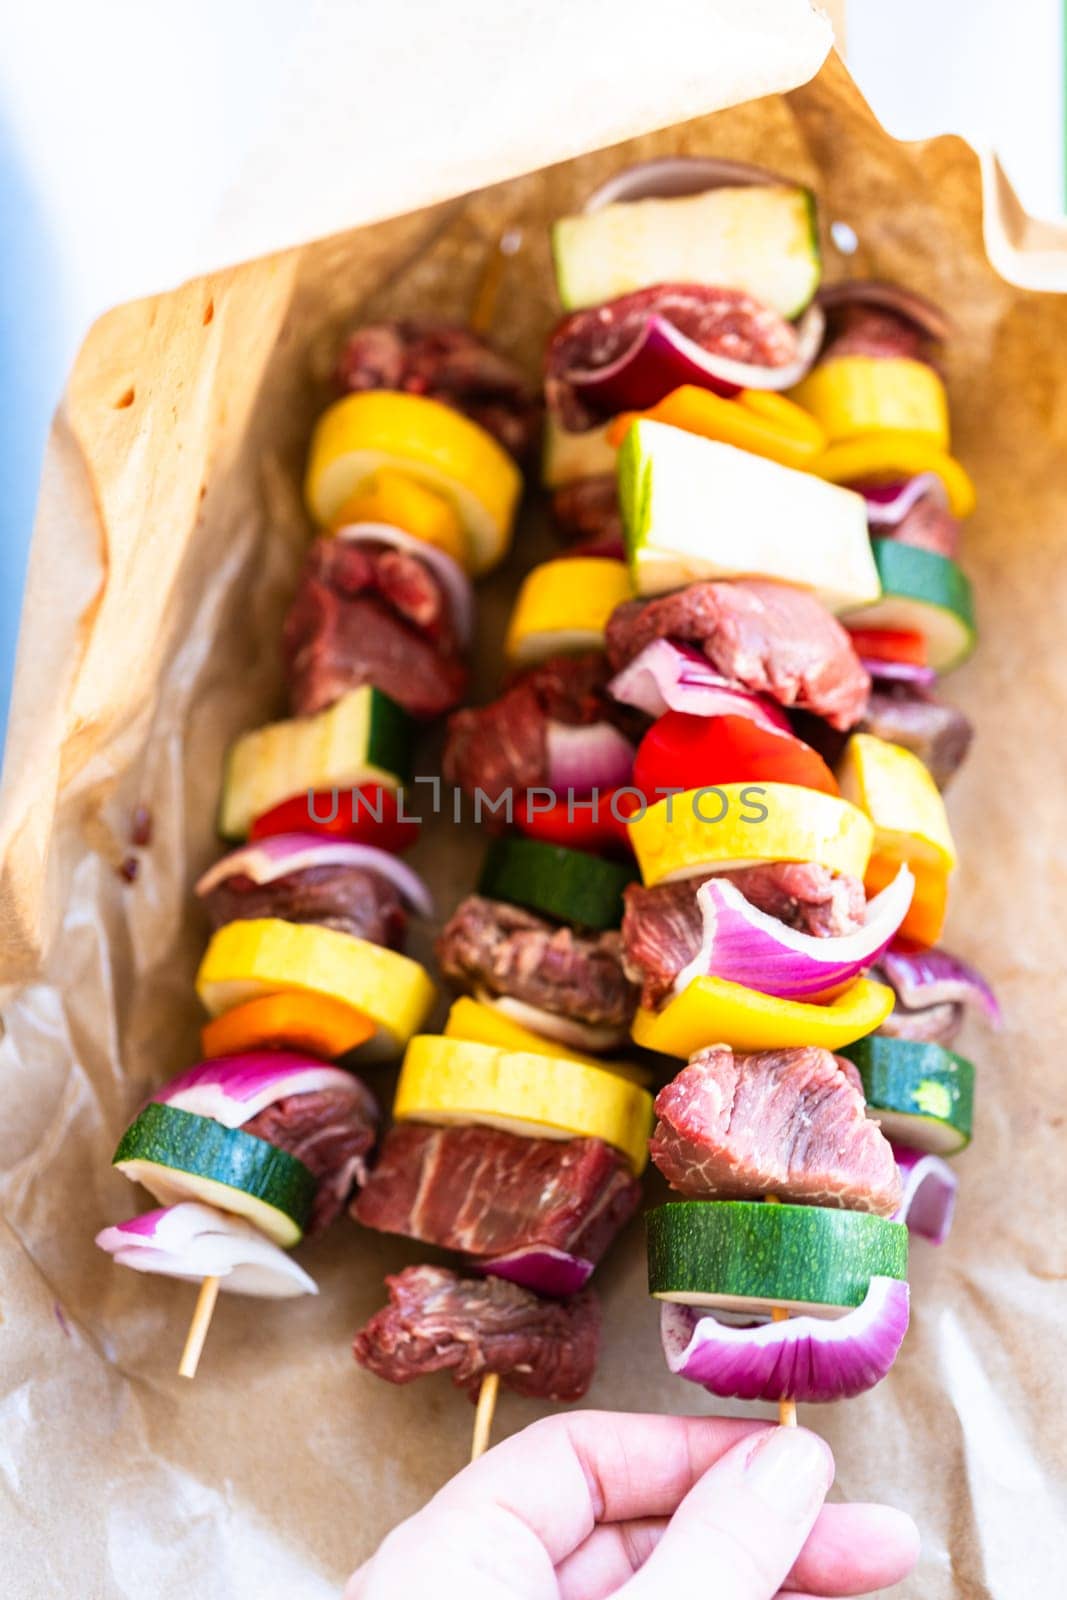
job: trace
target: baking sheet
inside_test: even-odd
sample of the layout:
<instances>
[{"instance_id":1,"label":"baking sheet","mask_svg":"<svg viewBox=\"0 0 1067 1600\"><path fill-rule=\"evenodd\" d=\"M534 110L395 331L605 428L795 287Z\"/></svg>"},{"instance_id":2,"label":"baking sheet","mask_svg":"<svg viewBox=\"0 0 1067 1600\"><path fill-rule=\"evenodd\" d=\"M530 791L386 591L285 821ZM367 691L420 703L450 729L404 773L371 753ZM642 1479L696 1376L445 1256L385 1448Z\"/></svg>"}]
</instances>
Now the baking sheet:
<instances>
[{"instance_id":1,"label":"baking sheet","mask_svg":"<svg viewBox=\"0 0 1067 1600\"><path fill-rule=\"evenodd\" d=\"M950 794L950 812L962 859L946 942L992 977L1008 1015L1004 1033L964 1038L980 1069L976 1143L958 1160L963 1186L954 1234L945 1248L913 1246L913 1323L892 1376L871 1395L801 1413L834 1444L841 1493L905 1506L923 1529L923 1564L900 1594L927 1599L1032 1596L1066 1573L1063 1335L1067 1254L1062 1153L1067 1102L1059 925L1067 879L1063 834L1067 752L1067 474L1067 300L1016 290L995 276L983 253L978 158L957 138L899 146L880 129L835 59L813 83L408 216L234 270L103 317L80 354L50 443L27 598L0 822L5 1111L0 1139L0 1508L7 1592L23 1597L331 1596L352 1566L466 1458L472 1409L444 1378L394 1390L354 1367L349 1338L383 1299L382 1275L429 1252L343 1224L300 1255L323 1289L319 1299L279 1305L223 1296L196 1384L174 1375L194 1290L113 1268L90 1244L95 1230L144 1202L107 1164L119 1132L145 1091L194 1059L199 1018L191 981L207 930L190 899L190 881L218 851L211 832L223 750L233 734L280 709L279 624L308 533L296 486L337 338L360 319L397 314L467 315L501 235L518 239L505 263L493 338L534 372L554 311L546 225L625 161L679 150L759 162L818 188L823 222L848 221L859 240L851 258L825 243L828 278L855 272L894 278L948 304L959 323L947 360L956 450L977 481L981 506L966 528L963 561L977 587L980 652L946 687L979 726L974 753ZM603 1359L588 1404L629 1409L714 1410L710 1396L667 1375L645 1286L641 1228L633 1227L597 1274L606 1310ZM480 588L479 692L491 694L514 578L552 547L533 504L507 569ZM481 842L442 823L421 840L418 856L445 916L473 879ZM149 806L155 830L133 886L117 876L135 805ZM497 1435L541 1415L537 1403L503 1396ZM431 772L438 750L429 738L419 768Z\"/></svg>"}]
</instances>

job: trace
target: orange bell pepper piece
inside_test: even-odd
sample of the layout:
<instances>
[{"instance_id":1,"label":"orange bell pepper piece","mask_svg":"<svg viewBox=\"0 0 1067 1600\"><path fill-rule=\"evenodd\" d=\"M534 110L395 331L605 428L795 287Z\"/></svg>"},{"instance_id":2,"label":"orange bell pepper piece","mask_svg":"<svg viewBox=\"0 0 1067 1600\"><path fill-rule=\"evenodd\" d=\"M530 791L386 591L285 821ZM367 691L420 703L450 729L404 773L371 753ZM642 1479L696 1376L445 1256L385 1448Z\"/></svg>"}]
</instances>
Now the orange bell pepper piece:
<instances>
[{"instance_id":1,"label":"orange bell pepper piece","mask_svg":"<svg viewBox=\"0 0 1067 1600\"><path fill-rule=\"evenodd\" d=\"M208 1022L202 1029L201 1038L204 1056L210 1058L264 1048L292 1049L331 1059L344 1055L369 1039L376 1031L374 1022L358 1010L332 998L295 991L286 991L257 998L237 1006Z\"/></svg>"},{"instance_id":2,"label":"orange bell pepper piece","mask_svg":"<svg viewBox=\"0 0 1067 1600\"><path fill-rule=\"evenodd\" d=\"M608 442L618 448L633 422L643 416L719 442L733 445L788 466L804 469L826 450L826 436L820 425L806 411L785 397L770 391L743 390L736 398L728 398L693 385L683 385L645 412L627 412L614 419L608 431Z\"/></svg>"}]
</instances>

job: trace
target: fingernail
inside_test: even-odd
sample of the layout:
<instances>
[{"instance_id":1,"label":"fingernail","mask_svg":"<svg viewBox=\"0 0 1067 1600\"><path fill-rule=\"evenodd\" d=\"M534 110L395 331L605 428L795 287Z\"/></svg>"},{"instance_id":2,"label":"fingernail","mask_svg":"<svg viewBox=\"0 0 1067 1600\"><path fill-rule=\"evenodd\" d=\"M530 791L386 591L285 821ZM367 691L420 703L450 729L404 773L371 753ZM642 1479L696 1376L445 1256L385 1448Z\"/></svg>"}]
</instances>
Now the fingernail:
<instances>
[{"instance_id":1,"label":"fingernail","mask_svg":"<svg viewBox=\"0 0 1067 1600\"><path fill-rule=\"evenodd\" d=\"M822 1501L832 1481L833 1463L828 1447L815 1435L805 1430L778 1426L763 1434L750 1451L745 1464L745 1480L753 1492L781 1515L798 1520L810 1515Z\"/></svg>"}]
</instances>

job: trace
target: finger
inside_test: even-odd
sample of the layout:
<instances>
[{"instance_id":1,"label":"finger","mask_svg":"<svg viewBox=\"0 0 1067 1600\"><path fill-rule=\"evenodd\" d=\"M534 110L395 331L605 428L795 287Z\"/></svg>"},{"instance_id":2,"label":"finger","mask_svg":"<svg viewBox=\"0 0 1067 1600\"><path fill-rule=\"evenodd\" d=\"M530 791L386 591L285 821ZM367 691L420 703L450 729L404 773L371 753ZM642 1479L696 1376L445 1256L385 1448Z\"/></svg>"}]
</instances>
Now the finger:
<instances>
[{"instance_id":1,"label":"finger","mask_svg":"<svg viewBox=\"0 0 1067 1600\"><path fill-rule=\"evenodd\" d=\"M880 1504L836 1504L824 1506L802 1551L785 1582L808 1595L835 1597L862 1595L894 1585L907 1576L919 1558L919 1533L910 1515Z\"/></svg>"},{"instance_id":2,"label":"finger","mask_svg":"<svg viewBox=\"0 0 1067 1600\"><path fill-rule=\"evenodd\" d=\"M602 1600L612 1595L643 1566L664 1533L668 1519L663 1516L598 1525L584 1542L556 1568L556 1576L560 1600Z\"/></svg>"},{"instance_id":3,"label":"finger","mask_svg":"<svg viewBox=\"0 0 1067 1600\"><path fill-rule=\"evenodd\" d=\"M670 1515L707 1469L741 1440L771 1431L768 1424L746 1419L684 1417L603 1412L576 1412L543 1419L493 1448L446 1484L431 1503L436 1506L495 1505L510 1511L536 1534L556 1565L582 1544L597 1523Z\"/></svg>"},{"instance_id":4,"label":"finger","mask_svg":"<svg viewBox=\"0 0 1067 1600\"><path fill-rule=\"evenodd\" d=\"M692 1585L693 1574L707 1574L717 1600L765 1600L775 1595L793 1567L816 1520L833 1477L833 1458L825 1442L807 1429L775 1427L738 1443L704 1474L683 1501L647 1562L622 1592L628 1600L679 1592Z\"/></svg>"},{"instance_id":5,"label":"finger","mask_svg":"<svg viewBox=\"0 0 1067 1600\"><path fill-rule=\"evenodd\" d=\"M398 1600L399 1596L420 1595L462 1596L465 1600L554 1600L558 1592L553 1565L538 1538L519 1518L497 1505L438 1507L434 1501L389 1533L372 1558L349 1581L343 1600Z\"/></svg>"}]
</instances>

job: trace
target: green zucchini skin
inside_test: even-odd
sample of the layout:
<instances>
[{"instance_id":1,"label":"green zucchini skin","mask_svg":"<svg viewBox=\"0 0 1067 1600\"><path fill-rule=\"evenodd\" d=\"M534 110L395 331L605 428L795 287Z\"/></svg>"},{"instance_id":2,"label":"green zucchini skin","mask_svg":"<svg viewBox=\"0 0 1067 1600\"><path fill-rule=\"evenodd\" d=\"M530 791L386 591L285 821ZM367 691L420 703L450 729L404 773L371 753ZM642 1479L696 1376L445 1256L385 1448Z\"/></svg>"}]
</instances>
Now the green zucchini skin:
<instances>
[{"instance_id":1,"label":"green zucchini skin","mask_svg":"<svg viewBox=\"0 0 1067 1600\"><path fill-rule=\"evenodd\" d=\"M920 1131L923 1124L938 1122L957 1136L955 1148L961 1149L971 1140L975 1070L972 1062L936 1043L870 1035L842 1049L839 1053L851 1061L859 1072L867 1102L873 1112L883 1111L916 1120L916 1147L925 1148Z\"/></svg>"},{"instance_id":2,"label":"green zucchini skin","mask_svg":"<svg viewBox=\"0 0 1067 1600\"><path fill-rule=\"evenodd\" d=\"M372 687L370 705L367 759L371 765L394 774L403 782L409 781L411 773L413 722L409 714L396 702L382 691Z\"/></svg>"},{"instance_id":3,"label":"green zucchini skin","mask_svg":"<svg viewBox=\"0 0 1067 1600\"><path fill-rule=\"evenodd\" d=\"M113 1158L113 1166L129 1161L143 1161L212 1181L245 1193L290 1217L301 1233L309 1218L318 1182L305 1164L289 1153L239 1128L231 1129L211 1119L152 1100L124 1133Z\"/></svg>"},{"instance_id":4,"label":"green zucchini skin","mask_svg":"<svg viewBox=\"0 0 1067 1600\"><path fill-rule=\"evenodd\" d=\"M665 1298L705 1294L784 1302L795 1301L853 1309L864 1300L872 1276L907 1278L908 1242L906 1226L870 1214L819 1206L773 1205L758 1201L679 1201L651 1210L646 1216L650 1294Z\"/></svg>"},{"instance_id":5,"label":"green zucchini skin","mask_svg":"<svg viewBox=\"0 0 1067 1600\"><path fill-rule=\"evenodd\" d=\"M623 893L628 884L638 880L635 869L582 851L506 836L491 843L478 884L478 893L578 926L601 931L619 927L623 910Z\"/></svg>"},{"instance_id":6,"label":"green zucchini skin","mask_svg":"<svg viewBox=\"0 0 1067 1600\"><path fill-rule=\"evenodd\" d=\"M858 627L880 627L913 628L927 637L930 664L943 673L958 665L973 651L977 632L972 585L956 562L940 553L900 543L891 537L877 537L871 540L875 563L883 589L882 601L849 614L846 620Z\"/></svg>"}]
</instances>

